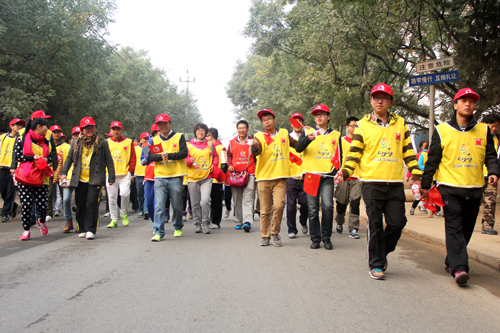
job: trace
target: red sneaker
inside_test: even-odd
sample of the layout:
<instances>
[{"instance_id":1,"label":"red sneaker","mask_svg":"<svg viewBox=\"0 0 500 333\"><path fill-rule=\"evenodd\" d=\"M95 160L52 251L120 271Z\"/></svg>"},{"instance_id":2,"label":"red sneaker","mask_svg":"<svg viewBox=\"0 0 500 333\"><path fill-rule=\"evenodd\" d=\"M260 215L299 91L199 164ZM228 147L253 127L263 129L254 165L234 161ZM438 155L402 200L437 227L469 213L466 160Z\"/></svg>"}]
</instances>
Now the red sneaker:
<instances>
[{"instance_id":1,"label":"red sneaker","mask_svg":"<svg viewBox=\"0 0 500 333\"><path fill-rule=\"evenodd\" d=\"M48 227L47 227L45 222L40 222L42 221L38 220L38 223L40 227L40 233L41 231L42 235L46 235L48 232Z\"/></svg>"},{"instance_id":2,"label":"red sneaker","mask_svg":"<svg viewBox=\"0 0 500 333\"><path fill-rule=\"evenodd\" d=\"M30 232L29 230L27 231L23 231L22 236L21 235L20 240L24 241L25 240L29 240L30 238Z\"/></svg>"},{"instance_id":3,"label":"red sneaker","mask_svg":"<svg viewBox=\"0 0 500 333\"><path fill-rule=\"evenodd\" d=\"M456 283L460 285L466 284L469 279L469 275L464 271L456 271L454 274Z\"/></svg>"}]
</instances>

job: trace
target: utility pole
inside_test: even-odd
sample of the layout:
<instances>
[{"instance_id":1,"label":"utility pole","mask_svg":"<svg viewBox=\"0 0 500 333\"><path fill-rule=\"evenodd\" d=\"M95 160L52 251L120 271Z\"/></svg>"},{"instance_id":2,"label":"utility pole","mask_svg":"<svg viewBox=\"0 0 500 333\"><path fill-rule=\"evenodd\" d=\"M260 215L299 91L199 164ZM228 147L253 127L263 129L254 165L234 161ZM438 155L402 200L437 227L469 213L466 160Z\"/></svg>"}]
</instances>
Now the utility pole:
<instances>
[{"instance_id":1,"label":"utility pole","mask_svg":"<svg viewBox=\"0 0 500 333\"><path fill-rule=\"evenodd\" d=\"M183 81L181 77L180 78L180 82L184 82L186 83L186 95L188 95L189 89L189 84L190 82L194 83L195 82L195 78L194 77L192 81L189 80L189 73L187 69L186 73L187 71L187 76L185 81Z\"/></svg>"}]
</instances>

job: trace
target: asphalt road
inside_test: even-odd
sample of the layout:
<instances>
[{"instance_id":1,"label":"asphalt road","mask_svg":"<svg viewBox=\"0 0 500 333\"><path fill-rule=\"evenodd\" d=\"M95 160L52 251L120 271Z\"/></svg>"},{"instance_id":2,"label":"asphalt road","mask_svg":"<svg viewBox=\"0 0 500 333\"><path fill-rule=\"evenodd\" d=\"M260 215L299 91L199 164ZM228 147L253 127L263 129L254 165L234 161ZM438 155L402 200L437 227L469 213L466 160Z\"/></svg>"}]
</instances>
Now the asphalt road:
<instances>
[{"instance_id":1,"label":"asphalt road","mask_svg":"<svg viewBox=\"0 0 500 333\"><path fill-rule=\"evenodd\" d=\"M389 266L385 281L376 281L369 278L366 260L366 231L361 229L361 240L350 239L346 233L333 235L334 250L311 250L308 235L291 240L284 236L283 247L261 247L257 220L250 234L234 230L234 223L228 219L223 221L222 228L207 235L195 233L191 220L186 223L183 237L174 239L172 223L167 224L166 241L151 243L152 223L131 215L131 226L105 229L109 219L104 219L95 240L78 239L75 233L61 234L64 223L61 217L49 223L49 234L43 237L36 228L32 230L32 240L25 242L18 241L22 230L20 221L0 224L0 331L5 332L131 332L166 331L189 332L316 332L320 331L351 332L371 331L378 332L499 332L500 302L500 272L473 262L470 281L467 287L459 287L442 268L444 254L441 248L408 238L402 239L396 252L389 256Z\"/></svg>"}]
</instances>

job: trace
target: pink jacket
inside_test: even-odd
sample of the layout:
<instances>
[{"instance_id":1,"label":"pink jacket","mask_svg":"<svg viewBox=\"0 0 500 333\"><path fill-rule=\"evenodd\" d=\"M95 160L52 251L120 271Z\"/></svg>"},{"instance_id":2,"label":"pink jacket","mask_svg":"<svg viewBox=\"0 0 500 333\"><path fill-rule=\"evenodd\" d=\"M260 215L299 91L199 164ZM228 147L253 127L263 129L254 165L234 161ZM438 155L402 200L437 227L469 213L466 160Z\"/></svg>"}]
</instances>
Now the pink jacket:
<instances>
[{"instance_id":1,"label":"pink jacket","mask_svg":"<svg viewBox=\"0 0 500 333\"><path fill-rule=\"evenodd\" d=\"M194 138L190 140L190 144L194 146L196 148L201 150L205 149L209 145L207 139L202 142L198 141ZM213 161L212 162L213 166L216 167L218 166L219 157L214 145L212 145L213 149L212 150ZM188 155L186 159L187 165L189 167L191 167L192 163L191 162L191 155L189 149L189 145L188 148Z\"/></svg>"}]
</instances>

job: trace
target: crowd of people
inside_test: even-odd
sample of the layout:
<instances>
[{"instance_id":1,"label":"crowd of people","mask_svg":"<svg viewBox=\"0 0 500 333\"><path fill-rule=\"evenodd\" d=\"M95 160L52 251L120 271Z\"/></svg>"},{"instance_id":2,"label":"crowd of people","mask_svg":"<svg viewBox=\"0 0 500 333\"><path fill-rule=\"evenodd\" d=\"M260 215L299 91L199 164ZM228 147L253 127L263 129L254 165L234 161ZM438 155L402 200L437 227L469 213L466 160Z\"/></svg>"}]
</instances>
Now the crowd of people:
<instances>
[{"instance_id":1,"label":"crowd of people","mask_svg":"<svg viewBox=\"0 0 500 333\"><path fill-rule=\"evenodd\" d=\"M225 218L229 217L233 200L235 229L250 232L254 226L254 212L260 215L261 246L282 247L281 222L285 207L288 238L292 239L298 236L297 213L301 232L310 236L312 249L333 250L332 233L343 233L346 212L349 205L348 233L350 238L359 239L361 197L365 203L367 216L367 255L370 278L382 280L388 267L387 255L394 251L407 221L405 212L404 171L406 165L410 182L423 198L414 202L410 210L412 216L418 206L424 212L421 202L430 202L430 194L435 184L442 199L446 233L446 250L445 267L459 285L469 280L467 250L484 192L485 208L482 233L495 236L494 224L497 183L500 167L497 157L499 117L491 114L483 123L476 122L472 115L480 96L469 88L459 90L454 99L455 112L449 121L437 125L429 147L427 141L421 143L416 155L404 118L388 111L394 102L392 88L382 82L371 89L370 100L373 111L362 118L350 117L346 119L346 136L330 127L330 108L319 103L311 112L315 120L314 126L307 126L302 113L291 114L292 132L276 127L276 116L271 109L262 109L257 114L264 128L251 137L247 120L239 120L236 125L237 134L226 147L220 142L218 130L199 122L193 129L194 138L187 142L184 134L174 131L175 125L167 114L158 114L150 132L143 132L138 140L123 137L123 125L118 121L112 121L107 139L97 132L94 119L86 116L72 131L70 144L57 124L48 127L49 116L43 111L35 111L27 121L16 118L10 122L10 133L1 135L0 177L3 200L2 223L16 215L15 191L19 193L23 231L20 239L25 241L31 238L30 227L37 224L43 236L47 235L49 219L63 212L66 220L63 233L76 229L79 238L95 239L99 223L99 206L104 188L111 221L106 228L129 225L128 210L132 192L138 216L153 221L153 243L165 239L165 223L169 221L171 211L175 237L182 237L184 222L193 218L196 233L205 234L221 227L224 201L226 206ZM76 227L73 222L72 209L76 210ZM73 191L75 207L71 205Z\"/></svg>"}]
</instances>

